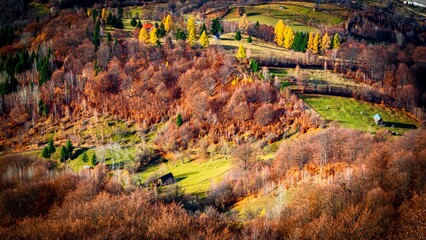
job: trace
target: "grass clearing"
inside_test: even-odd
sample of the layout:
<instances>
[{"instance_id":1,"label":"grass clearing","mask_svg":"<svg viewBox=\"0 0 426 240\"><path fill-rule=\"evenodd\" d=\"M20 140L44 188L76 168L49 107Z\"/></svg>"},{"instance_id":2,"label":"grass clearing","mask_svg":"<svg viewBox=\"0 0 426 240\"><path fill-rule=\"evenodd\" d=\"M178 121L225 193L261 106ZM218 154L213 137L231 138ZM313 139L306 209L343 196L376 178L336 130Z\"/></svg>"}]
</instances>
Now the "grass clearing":
<instances>
[{"instance_id":1,"label":"grass clearing","mask_svg":"<svg viewBox=\"0 0 426 240\"><path fill-rule=\"evenodd\" d=\"M259 194L249 196L236 203L232 209L232 211L237 212L240 219L245 220L253 219L260 216L264 216L271 217L275 216L280 213L282 209L292 201L295 194L298 189L298 187L293 186L287 189L282 185L277 186L273 187L268 192L260 191ZM266 187L271 188L271 186Z\"/></svg>"},{"instance_id":2,"label":"grass clearing","mask_svg":"<svg viewBox=\"0 0 426 240\"><path fill-rule=\"evenodd\" d=\"M195 194L204 198L212 183L220 182L225 172L227 172L232 166L231 160L221 155L217 155L205 160L198 159L187 162L183 162L180 160L171 161L147 168L144 172L137 174L143 181L145 181L156 174L160 176L171 171L178 183L184 190L185 194Z\"/></svg>"},{"instance_id":3,"label":"grass clearing","mask_svg":"<svg viewBox=\"0 0 426 240\"><path fill-rule=\"evenodd\" d=\"M299 95L303 100L324 118L328 121L337 121L344 127L356 129L372 133L375 133L380 130L385 129L400 134L417 127L419 123L401 111L393 109L376 104L369 103L351 98L321 95ZM373 117L376 113L380 114L385 122L385 126L378 126L374 124Z\"/></svg>"},{"instance_id":4,"label":"grass clearing","mask_svg":"<svg viewBox=\"0 0 426 240\"><path fill-rule=\"evenodd\" d=\"M305 80L306 79L310 83L321 85L326 85L324 84L335 86L359 86L362 85L340 74L335 73L331 70L325 70L327 71L322 70L302 69L300 69L298 75L302 74ZM293 70L292 74L294 72L294 68Z\"/></svg>"},{"instance_id":5,"label":"grass clearing","mask_svg":"<svg viewBox=\"0 0 426 240\"><path fill-rule=\"evenodd\" d=\"M315 6L313 3L292 2L290 3L283 3L263 4L255 6L250 6L244 7L249 20L253 23L257 21L262 24L266 24L274 27L279 19L283 19L286 24L292 27L293 31L300 31L307 32L316 31L317 29L300 22L310 22L314 24L334 25L343 22L343 17L347 15L347 11L336 6L325 4L321 4L321 11L315 11L313 10ZM236 8L232 8L227 15L225 15L223 19L229 21L237 21L241 18L236 15Z\"/></svg>"},{"instance_id":6,"label":"grass clearing","mask_svg":"<svg viewBox=\"0 0 426 240\"><path fill-rule=\"evenodd\" d=\"M252 43L247 43L247 35L243 35L241 41L234 40L235 33L226 33L222 35L220 40L210 38L209 40L211 45L220 45L224 47L224 49L230 51L235 55L238 50L239 46L241 45L249 52L247 56L256 57L264 57L266 51L268 54L268 56L286 57L290 57L296 54L292 51L287 50L274 44L269 43L260 41L256 38L252 37L253 41Z\"/></svg>"}]
</instances>

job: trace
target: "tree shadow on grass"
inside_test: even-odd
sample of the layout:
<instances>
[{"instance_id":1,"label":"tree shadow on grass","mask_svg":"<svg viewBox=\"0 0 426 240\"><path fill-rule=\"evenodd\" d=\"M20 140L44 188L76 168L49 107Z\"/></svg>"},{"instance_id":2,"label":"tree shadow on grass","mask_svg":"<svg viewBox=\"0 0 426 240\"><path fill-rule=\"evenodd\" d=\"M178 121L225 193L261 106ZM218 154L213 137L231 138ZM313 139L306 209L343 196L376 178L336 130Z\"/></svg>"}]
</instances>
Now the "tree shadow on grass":
<instances>
[{"instance_id":1,"label":"tree shadow on grass","mask_svg":"<svg viewBox=\"0 0 426 240\"><path fill-rule=\"evenodd\" d=\"M417 127L413 124L408 124L396 122L385 122L385 126L388 127L392 127L392 126L396 128L415 129L417 129Z\"/></svg>"},{"instance_id":2,"label":"tree shadow on grass","mask_svg":"<svg viewBox=\"0 0 426 240\"><path fill-rule=\"evenodd\" d=\"M187 178L186 176L182 176L180 177L176 177L175 180L176 183L181 181Z\"/></svg>"},{"instance_id":3,"label":"tree shadow on grass","mask_svg":"<svg viewBox=\"0 0 426 240\"><path fill-rule=\"evenodd\" d=\"M70 159L72 160L76 159L82 154L86 151L90 149L88 148L80 148L76 150L75 150L73 154L71 155Z\"/></svg>"},{"instance_id":4,"label":"tree shadow on grass","mask_svg":"<svg viewBox=\"0 0 426 240\"><path fill-rule=\"evenodd\" d=\"M261 15L261 13L255 12L250 12L252 13L247 13L248 18L250 16L254 16Z\"/></svg>"}]
</instances>

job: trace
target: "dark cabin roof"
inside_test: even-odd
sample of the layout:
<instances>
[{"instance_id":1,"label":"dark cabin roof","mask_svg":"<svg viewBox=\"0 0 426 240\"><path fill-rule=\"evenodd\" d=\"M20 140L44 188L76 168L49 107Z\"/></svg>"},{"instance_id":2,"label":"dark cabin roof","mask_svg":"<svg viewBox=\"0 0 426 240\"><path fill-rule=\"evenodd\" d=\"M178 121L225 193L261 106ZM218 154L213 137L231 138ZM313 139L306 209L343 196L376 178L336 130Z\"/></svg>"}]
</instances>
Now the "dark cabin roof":
<instances>
[{"instance_id":1,"label":"dark cabin roof","mask_svg":"<svg viewBox=\"0 0 426 240\"><path fill-rule=\"evenodd\" d=\"M157 181L161 180L162 184L164 184L168 182L174 181L174 177L172 173L170 172L166 174L157 179Z\"/></svg>"}]
</instances>

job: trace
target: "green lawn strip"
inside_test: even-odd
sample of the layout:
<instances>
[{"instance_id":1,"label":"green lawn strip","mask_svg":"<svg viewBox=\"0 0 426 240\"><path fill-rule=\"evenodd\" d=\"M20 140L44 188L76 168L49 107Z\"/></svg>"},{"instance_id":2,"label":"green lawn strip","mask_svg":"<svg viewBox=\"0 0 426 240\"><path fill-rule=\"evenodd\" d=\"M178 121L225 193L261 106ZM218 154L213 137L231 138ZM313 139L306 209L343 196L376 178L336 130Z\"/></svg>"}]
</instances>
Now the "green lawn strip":
<instances>
[{"instance_id":1,"label":"green lawn strip","mask_svg":"<svg viewBox=\"0 0 426 240\"><path fill-rule=\"evenodd\" d=\"M171 171L177 181L177 184L183 188L186 194L197 194L204 198L206 193L209 189L211 184L215 182L220 182L223 174L229 170L232 166L231 160L221 156L213 157L203 161L199 160L193 160L189 162L182 163L181 161L177 160L173 162L163 163L159 165L151 166L142 172L136 175L142 179L143 183L152 176L165 174Z\"/></svg>"},{"instance_id":2,"label":"green lawn strip","mask_svg":"<svg viewBox=\"0 0 426 240\"><path fill-rule=\"evenodd\" d=\"M405 114L401 111L382 106L383 105L373 104L351 98L321 95L299 95L303 100L316 111L327 120L339 122L342 126L368 132L374 133L382 129L388 129L389 131L401 134L413 128L418 126L418 123L413 119ZM374 124L373 117L376 113L379 113L387 124L383 127Z\"/></svg>"}]
</instances>

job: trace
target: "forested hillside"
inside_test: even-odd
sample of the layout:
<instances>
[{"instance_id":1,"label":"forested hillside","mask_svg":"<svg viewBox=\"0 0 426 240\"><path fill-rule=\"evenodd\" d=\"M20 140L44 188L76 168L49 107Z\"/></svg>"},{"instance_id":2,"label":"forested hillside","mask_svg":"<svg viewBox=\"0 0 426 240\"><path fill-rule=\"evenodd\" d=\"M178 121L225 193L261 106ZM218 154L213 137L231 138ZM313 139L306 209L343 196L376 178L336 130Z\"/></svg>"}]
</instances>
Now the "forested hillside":
<instances>
[{"instance_id":1,"label":"forested hillside","mask_svg":"<svg viewBox=\"0 0 426 240\"><path fill-rule=\"evenodd\" d=\"M424 206L426 181L425 83L426 59L424 9L397 2L340 3L328 2L186 1L45 1L2 1L0 9L6 9L0 20L0 234L4 239L381 239L421 239L425 237L426 210Z\"/></svg>"}]
</instances>

